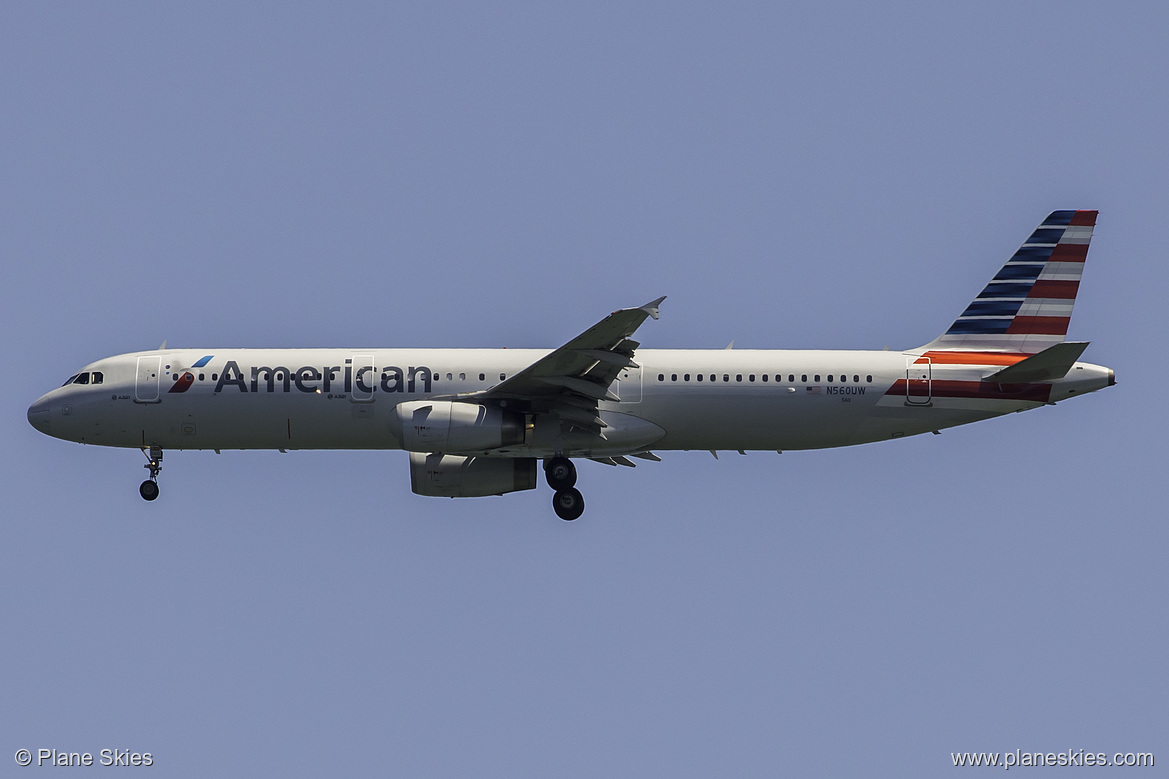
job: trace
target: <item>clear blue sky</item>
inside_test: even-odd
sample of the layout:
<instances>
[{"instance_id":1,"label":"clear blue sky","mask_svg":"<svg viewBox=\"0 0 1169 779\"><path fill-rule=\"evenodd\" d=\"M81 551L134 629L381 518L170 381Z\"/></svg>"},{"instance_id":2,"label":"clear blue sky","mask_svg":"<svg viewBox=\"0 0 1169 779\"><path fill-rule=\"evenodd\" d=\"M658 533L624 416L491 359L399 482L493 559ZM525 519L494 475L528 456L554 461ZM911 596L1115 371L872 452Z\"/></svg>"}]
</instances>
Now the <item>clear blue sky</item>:
<instances>
[{"instance_id":1,"label":"clear blue sky","mask_svg":"<svg viewBox=\"0 0 1169 779\"><path fill-rule=\"evenodd\" d=\"M1169 9L1158 3L513 4L7 3L0 10L0 316L3 334L0 562L0 773L17 775L15 749L149 750L163 776L936 776L951 771L951 751L1150 751L1169 766L1165 403L1167 95ZM403 452L168 453L159 502L140 500L141 454L50 440L26 424L27 404L94 358L158 346L557 346L614 309L668 294L661 317L638 332L646 347L910 348L942 331L1042 217L1057 207L1101 210L1069 337L1093 341L1084 358L1116 369L1119 386L1076 401L930 436L845 450L746 456L675 453L632 470L580 465L587 515L572 525L552 517L547 490L465 502L413 496Z\"/></svg>"}]
</instances>

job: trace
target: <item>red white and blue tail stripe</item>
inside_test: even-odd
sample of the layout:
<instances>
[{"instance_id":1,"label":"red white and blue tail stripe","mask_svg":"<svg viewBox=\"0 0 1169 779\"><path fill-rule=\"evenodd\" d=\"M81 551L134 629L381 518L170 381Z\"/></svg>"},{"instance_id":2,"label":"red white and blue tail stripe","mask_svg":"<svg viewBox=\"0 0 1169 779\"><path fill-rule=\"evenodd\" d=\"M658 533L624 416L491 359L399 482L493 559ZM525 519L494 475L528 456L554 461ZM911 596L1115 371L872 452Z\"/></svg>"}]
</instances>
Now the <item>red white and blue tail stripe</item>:
<instances>
[{"instance_id":1,"label":"red white and blue tail stripe","mask_svg":"<svg viewBox=\"0 0 1169 779\"><path fill-rule=\"evenodd\" d=\"M1035 354L1065 339L1087 252L1098 212L1091 210L1060 210L1051 213L943 335L923 348L930 349L983 349Z\"/></svg>"}]
</instances>

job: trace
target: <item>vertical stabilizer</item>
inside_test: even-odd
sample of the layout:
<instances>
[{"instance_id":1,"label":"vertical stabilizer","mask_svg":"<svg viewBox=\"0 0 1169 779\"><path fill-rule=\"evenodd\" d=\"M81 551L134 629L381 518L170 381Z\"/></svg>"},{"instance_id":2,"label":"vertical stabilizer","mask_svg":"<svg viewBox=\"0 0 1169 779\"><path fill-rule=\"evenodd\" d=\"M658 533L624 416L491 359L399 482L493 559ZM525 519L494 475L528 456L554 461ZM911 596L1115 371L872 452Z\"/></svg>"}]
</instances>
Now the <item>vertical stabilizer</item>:
<instances>
[{"instance_id":1,"label":"vertical stabilizer","mask_svg":"<svg viewBox=\"0 0 1169 779\"><path fill-rule=\"evenodd\" d=\"M1098 212L1091 210L1061 210L1052 212L1002 268L945 333L922 348L929 349L959 349L1000 350L1034 355L1065 339L1087 252Z\"/></svg>"}]
</instances>

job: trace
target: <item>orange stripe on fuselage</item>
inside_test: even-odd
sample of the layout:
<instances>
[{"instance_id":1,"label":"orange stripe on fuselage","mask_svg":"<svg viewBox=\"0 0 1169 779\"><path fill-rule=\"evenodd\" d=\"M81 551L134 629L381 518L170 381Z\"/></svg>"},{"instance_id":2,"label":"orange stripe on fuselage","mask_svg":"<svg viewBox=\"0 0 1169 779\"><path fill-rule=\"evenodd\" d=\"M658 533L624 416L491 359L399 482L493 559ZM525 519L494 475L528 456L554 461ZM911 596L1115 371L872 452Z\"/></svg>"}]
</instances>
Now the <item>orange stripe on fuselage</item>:
<instances>
[{"instance_id":1,"label":"orange stripe on fuselage","mask_svg":"<svg viewBox=\"0 0 1169 779\"><path fill-rule=\"evenodd\" d=\"M914 363L925 363L927 357L932 364L947 365L1010 366L1033 355L996 352L951 351L928 351Z\"/></svg>"}]
</instances>

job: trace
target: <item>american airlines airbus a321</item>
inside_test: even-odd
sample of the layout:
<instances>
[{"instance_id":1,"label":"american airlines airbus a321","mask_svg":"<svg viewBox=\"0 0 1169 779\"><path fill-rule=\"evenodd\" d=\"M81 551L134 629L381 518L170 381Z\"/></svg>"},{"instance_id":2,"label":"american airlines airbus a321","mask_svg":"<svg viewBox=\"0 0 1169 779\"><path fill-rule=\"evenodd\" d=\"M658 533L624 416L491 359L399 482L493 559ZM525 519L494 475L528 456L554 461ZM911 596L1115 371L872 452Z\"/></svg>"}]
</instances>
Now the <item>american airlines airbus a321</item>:
<instances>
[{"instance_id":1,"label":"american airlines airbus a321","mask_svg":"<svg viewBox=\"0 0 1169 779\"><path fill-rule=\"evenodd\" d=\"M645 350L631 337L648 316L656 319L661 298L643 306L616 311L558 349L165 349L114 356L88 365L28 408L28 421L42 433L78 443L142 449L150 472L139 491L148 502L159 495L157 479L166 449L400 449L408 451L412 490L423 496L478 497L536 488L540 460L557 515L566 521L580 517L584 506L572 457L632 467L631 458L660 461L654 450L796 450L863 444L929 432L1054 403L1115 384L1113 370L1078 361L1088 344L1065 340L1097 212L1064 210L1051 213L942 336L906 351L723 350Z\"/></svg>"}]
</instances>

